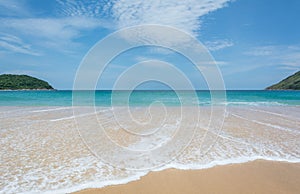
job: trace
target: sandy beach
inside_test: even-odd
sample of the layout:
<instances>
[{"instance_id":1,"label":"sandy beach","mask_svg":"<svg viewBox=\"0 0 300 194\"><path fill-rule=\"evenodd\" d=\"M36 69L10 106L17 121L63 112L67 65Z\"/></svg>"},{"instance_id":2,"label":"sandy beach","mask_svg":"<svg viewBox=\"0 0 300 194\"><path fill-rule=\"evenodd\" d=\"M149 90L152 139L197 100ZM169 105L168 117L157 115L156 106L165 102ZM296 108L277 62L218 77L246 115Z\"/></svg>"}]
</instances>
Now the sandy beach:
<instances>
[{"instance_id":1,"label":"sandy beach","mask_svg":"<svg viewBox=\"0 0 300 194\"><path fill-rule=\"evenodd\" d=\"M138 180L126 184L106 187L98 189L88 189L75 193L80 194L94 194L98 193L113 194L123 193L128 194L142 193L146 194L159 193L168 194L195 193L226 193L230 194L237 193L290 193L300 193L300 163L293 163L277 162L261 160L240 164L233 164L222 166L217 166L209 169L199 170L185 170L169 169L159 172L152 172Z\"/></svg>"},{"instance_id":2,"label":"sandy beach","mask_svg":"<svg viewBox=\"0 0 300 194\"><path fill-rule=\"evenodd\" d=\"M113 109L106 107L97 107L97 112L93 112L87 107L69 107L0 107L1 158L0 169L1 178L0 185L0 193L69 193L81 191L83 193L252 193L300 193L300 177L299 146L300 132L299 123L300 107L296 106L255 106L232 106L227 108L222 131L217 127L222 117L222 112L217 112L216 119L212 119L210 130L206 130L210 116L209 107L187 107L182 121L178 122L180 107L168 107L164 109L160 107L152 107L152 122L140 127L129 118L123 107L117 107ZM143 160L147 155L147 150L162 145L167 145L163 150L175 151L173 144L162 144L168 139L167 143L177 142L170 138L174 133L181 141L192 126L194 114L200 112L200 119L192 140L182 152L172 160L161 165L161 171L155 171L151 167L159 162L153 160L148 162ZM145 157L136 157L123 152L124 148L103 143L107 138L100 136L104 132L99 129L100 123L105 129L106 135L123 147L139 150L145 148L146 151L140 151ZM133 107L131 112L135 119L143 122L147 120L149 112L144 107ZM140 137L127 132L122 127L145 133L156 132L152 135ZM94 151L101 151L96 156L84 143L95 144ZM167 110L168 114L160 128L163 111ZM113 110L120 113L117 124ZM136 165L141 168L131 169ZM73 111L78 111L75 116ZM85 141L80 137L85 136Z\"/></svg>"}]
</instances>

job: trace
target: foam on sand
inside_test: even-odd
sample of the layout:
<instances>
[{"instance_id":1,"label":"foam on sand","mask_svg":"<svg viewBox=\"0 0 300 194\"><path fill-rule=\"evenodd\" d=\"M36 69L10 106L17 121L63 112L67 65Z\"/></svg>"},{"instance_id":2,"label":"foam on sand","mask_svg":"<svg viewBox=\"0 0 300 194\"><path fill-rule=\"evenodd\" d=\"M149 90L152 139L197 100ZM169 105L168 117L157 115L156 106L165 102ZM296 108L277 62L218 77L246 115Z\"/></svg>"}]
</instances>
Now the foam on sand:
<instances>
[{"instance_id":1,"label":"foam on sand","mask_svg":"<svg viewBox=\"0 0 300 194\"><path fill-rule=\"evenodd\" d=\"M213 127L209 130L207 129L210 113L209 108L190 107L187 118L191 118L195 111L200 111L200 122L191 142L183 152L170 163L153 169L145 170L132 170L120 169L107 164L105 160L105 154L98 158L91 152L78 134L76 120L73 114L72 107L34 107L26 108L16 107L9 111L4 108L0 108L0 112L6 112L5 116L0 118L0 139L1 153L0 173L2 177L0 184L0 193L66 193L89 188L97 188L117 184L122 184L138 179L151 171L159 171L170 168L183 169L203 169L226 164L242 163L259 159L275 161L282 161L296 163L300 162L300 129L300 119L293 116L300 113L300 107L260 107L256 106L247 108L243 107L229 107L222 130ZM84 107L74 107L82 110L82 117L88 119L96 114L99 124L103 124L107 133L122 145L132 149L154 149L158 146L164 145L166 141L172 141L172 137L181 123L177 117L179 107L166 107L170 115L159 128L155 129L155 124L163 120L158 116L163 114L161 108L152 108L152 122L140 131L157 133L149 138L127 138L126 133L114 119L113 111L119 111L122 126L136 130L129 117L121 112L127 110L121 107L113 109L101 107L97 107L95 112L90 112ZM135 108L132 115L142 122L147 122L148 113L146 108ZM185 123L185 127L189 127L192 120ZM213 142L210 146L204 142ZM92 127L96 127L87 122Z\"/></svg>"}]
</instances>

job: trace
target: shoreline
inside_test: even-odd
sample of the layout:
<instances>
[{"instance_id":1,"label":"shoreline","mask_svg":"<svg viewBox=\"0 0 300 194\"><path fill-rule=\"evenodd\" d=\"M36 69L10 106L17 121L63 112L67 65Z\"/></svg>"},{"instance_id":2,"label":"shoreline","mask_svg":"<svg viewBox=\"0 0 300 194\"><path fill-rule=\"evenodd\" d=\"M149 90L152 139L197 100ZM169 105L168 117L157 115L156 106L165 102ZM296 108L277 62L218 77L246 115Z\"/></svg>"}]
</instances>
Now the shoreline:
<instances>
[{"instance_id":1,"label":"shoreline","mask_svg":"<svg viewBox=\"0 0 300 194\"><path fill-rule=\"evenodd\" d=\"M126 146L127 140L134 141L133 145L139 146L157 139L157 135L147 141L131 138L126 140L128 134L119 129L112 116L114 112L110 108L100 109L95 113L96 117L85 107L76 107L76 111L80 114L74 116L74 110L70 107L0 107L1 130L3 161L1 165L0 172L3 176L3 186L0 190L6 193L21 193L25 192L48 193L69 193L91 188L99 188L96 192L109 193L132 193L136 191L154 193L196 193L200 191L207 193L221 193L232 187L226 182L221 182L230 178L232 182L252 182L252 185L244 185L243 189L258 193L277 193L273 190L262 191L257 188L253 191L254 185L261 185L261 187L273 187L286 193L299 193L300 189L294 185L295 180L299 186L300 163L299 146L300 130L299 121L300 111L299 107L278 106L274 107L264 106L246 108L236 107L228 107L226 120L221 131L216 131L214 127L206 137L207 142L214 142L213 148L207 152L198 149L210 116L210 108L202 108L198 129L194 135L194 141L190 142L184 153L178 155L178 159L167 165L157 168L151 172L146 171L128 171L118 168L114 168L95 157L82 141L81 136L74 130L79 122L91 128L90 132L94 132L93 121L108 121L107 132L116 140ZM168 133L157 140L158 144L172 133L172 129L176 129L179 107L168 107L167 124L173 128L166 127ZM186 113L186 123L193 123L193 114L200 112L199 107L190 107ZM132 114L139 116L146 111L146 107L132 110ZM219 188L226 186L222 191L217 191L212 187L207 188L207 180ZM152 106L152 114L161 115L163 110ZM124 107L117 108L113 110L124 114ZM128 121L128 115L120 118L121 122ZM112 152L108 152L100 157L108 157ZM231 190L227 193L245 193L236 191ZM94 136L88 136L86 140L93 140ZM153 117L154 121L158 123L160 118ZM151 126L140 129L146 130L154 128ZM102 148L110 148L104 144ZM275 177L285 177L279 180ZM207 153L204 158L202 152ZM291 192L288 188L295 188ZM152 188L163 189L159 191ZM237 183L242 186L245 183ZM183 182L188 180L192 183ZM214 141L217 137L219 141ZM199 180L203 180L202 184Z\"/></svg>"},{"instance_id":2,"label":"shoreline","mask_svg":"<svg viewBox=\"0 0 300 194\"><path fill-rule=\"evenodd\" d=\"M88 194L105 193L109 194L122 193L179 193L251 193L300 193L300 162L295 163L278 161L273 161L258 159L257 160L240 163L218 165L208 168L193 170L194 169L185 170L170 168L160 171L152 171L141 177L137 180L131 181L127 183L107 186L99 188L88 188L73 192L75 194Z\"/></svg>"}]
</instances>

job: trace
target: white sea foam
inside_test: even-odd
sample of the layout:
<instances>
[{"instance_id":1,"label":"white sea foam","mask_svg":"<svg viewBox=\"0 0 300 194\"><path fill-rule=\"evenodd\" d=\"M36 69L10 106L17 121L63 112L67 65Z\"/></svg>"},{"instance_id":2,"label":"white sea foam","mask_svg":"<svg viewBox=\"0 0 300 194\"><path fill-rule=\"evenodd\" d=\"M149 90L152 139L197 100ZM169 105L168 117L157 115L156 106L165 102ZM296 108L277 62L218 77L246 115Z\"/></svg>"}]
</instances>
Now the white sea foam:
<instances>
[{"instance_id":1,"label":"white sea foam","mask_svg":"<svg viewBox=\"0 0 300 194\"><path fill-rule=\"evenodd\" d=\"M101 188L107 186L123 184L129 183L129 182L138 180L143 176L144 176L149 172L140 172L135 175L130 177L121 179L120 180L116 180L100 181L102 182L96 181L90 182L82 184L76 186L72 186L69 188L60 189L56 190L40 191L21 192L23 193L21 194L34 194L34 193L38 194L42 193L47 194L61 194L70 193L86 189L95 188Z\"/></svg>"},{"instance_id":2,"label":"white sea foam","mask_svg":"<svg viewBox=\"0 0 300 194\"><path fill-rule=\"evenodd\" d=\"M53 119L49 120L52 122L67 120L74 119L81 117L84 117L92 115L96 115L96 114L105 112L111 109L106 109L104 110L100 110L92 112L90 112L83 114L69 116L61 118ZM62 108L61 110L63 110Z\"/></svg>"},{"instance_id":3,"label":"white sea foam","mask_svg":"<svg viewBox=\"0 0 300 194\"><path fill-rule=\"evenodd\" d=\"M281 130L292 132L296 133L300 133L300 131L299 131L292 129L284 127L278 126L279 125L274 125L269 123L265 123L257 120L251 119L246 118L236 114L231 113L231 115L232 115L239 118L253 122L259 124L267 126Z\"/></svg>"},{"instance_id":4,"label":"white sea foam","mask_svg":"<svg viewBox=\"0 0 300 194\"><path fill-rule=\"evenodd\" d=\"M223 103L223 105L236 106L242 105L243 106L252 106L256 107L261 106L285 106L286 104L274 101L260 101L256 102L250 101L231 101Z\"/></svg>"},{"instance_id":5,"label":"white sea foam","mask_svg":"<svg viewBox=\"0 0 300 194\"><path fill-rule=\"evenodd\" d=\"M64 108L55 108L51 111L32 112L32 109L25 109L16 117L1 119L0 134L1 157L0 172L1 176L0 193L68 193L88 188L99 188L109 185L124 184L139 179L151 171L159 171L170 168L183 169L181 170L210 168L219 165L242 163L259 159L266 160L300 163L300 135L297 124L298 120L289 115L290 108L280 107L281 112L271 108L266 110L259 107L244 108L238 107L229 108L223 129L213 128L207 131L206 127L209 117L209 111L204 108L202 112L199 125L193 139L185 150L177 156L174 160L167 164L153 169L145 170L129 170L119 169L105 163L104 154L98 158L91 153L74 130L74 119L84 117L88 118L94 113L86 112L90 109L82 109L82 114L74 116L69 106ZM154 149L168 141L172 141L173 131L182 123L174 116L163 124L157 136L153 135L147 139L140 138L128 143L128 147L135 149ZM99 123L117 133L121 128L113 122L115 118L111 108L98 108L96 113ZM300 112L300 107L295 107L291 114ZM128 117L124 116L124 124L129 127ZM136 109L137 115L143 118L140 112L144 108ZM126 111L121 108L117 108L113 111ZM198 109L191 109L190 114ZM51 110L46 107L40 110ZM212 143L206 146L202 143ZM154 113L161 114L154 109ZM153 141L157 141L152 145Z\"/></svg>"},{"instance_id":6,"label":"white sea foam","mask_svg":"<svg viewBox=\"0 0 300 194\"><path fill-rule=\"evenodd\" d=\"M151 172L157 172L165 170L175 168L173 169L184 170L199 170L212 168L212 167L225 165L232 164L238 164L259 160L275 161L280 162L299 163L300 159L296 160L288 160L280 158L273 158L267 157L258 156L254 157L243 157L231 159L215 161L212 162L204 165L192 164L186 165L171 163L162 167L154 169L150 171L145 171L136 173L136 175L126 178L120 180L108 181L95 181L82 184L68 188L55 190L41 191L33 192L35 191L26 192L22 192L22 194L32 194L36 193L53 194L62 194L74 192L86 189L99 188L103 188L101 187L116 185L125 184L130 182L139 180L144 176Z\"/></svg>"},{"instance_id":7,"label":"white sea foam","mask_svg":"<svg viewBox=\"0 0 300 194\"><path fill-rule=\"evenodd\" d=\"M35 113L40 112L45 112L56 111L70 109L73 107L60 107L58 108L45 109L37 110L30 111Z\"/></svg>"},{"instance_id":8,"label":"white sea foam","mask_svg":"<svg viewBox=\"0 0 300 194\"><path fill-rule=\"evenodd\" d=\"M251 108L250 110L259 112L266 113L278 116L282 117L286 117L286 115L281 114L273 112L263 110L255 109Z\"/></svg>"}]
</instances>

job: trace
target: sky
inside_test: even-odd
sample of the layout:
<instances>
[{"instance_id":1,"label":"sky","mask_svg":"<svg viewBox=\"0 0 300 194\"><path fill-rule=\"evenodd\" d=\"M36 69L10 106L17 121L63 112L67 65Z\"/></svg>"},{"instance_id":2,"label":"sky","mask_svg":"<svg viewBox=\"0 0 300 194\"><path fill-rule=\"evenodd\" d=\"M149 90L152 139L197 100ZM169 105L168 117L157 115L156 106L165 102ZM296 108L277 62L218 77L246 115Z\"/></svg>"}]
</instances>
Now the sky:
<instances>
[{"instance_id":1,"label":"sky","mask_svg":"<svg viewBox=\"0 0 300 194\"><path fill-rule=\"evenodd\" d=\"M206 47L216 62L222 74L226 89L263 89L300 70L300 1L296 0L283 1L265 0L186 0L182 1L168 0L151 0L147 1L137 0L104 0L100 1L92 0L88 1L80 0L75 1L69 0L0 0L0 74L26 74L46 80L56 89L72 89L76 72L83 58L96 43L110 34L127 27L144 24L152 24L167 25L185 32L194 37ZM206 89L205 80L195 70L192 64L182 56L164 48L154 47L146 47L130 50L118 56L110 62L98 83L98 89L110 89L118 76L132 65L149 60L159 60L171 63L187 75L196 89ZM155 89L160 85L152 83L144 86Z\"/></svg>"}]
</instances>

